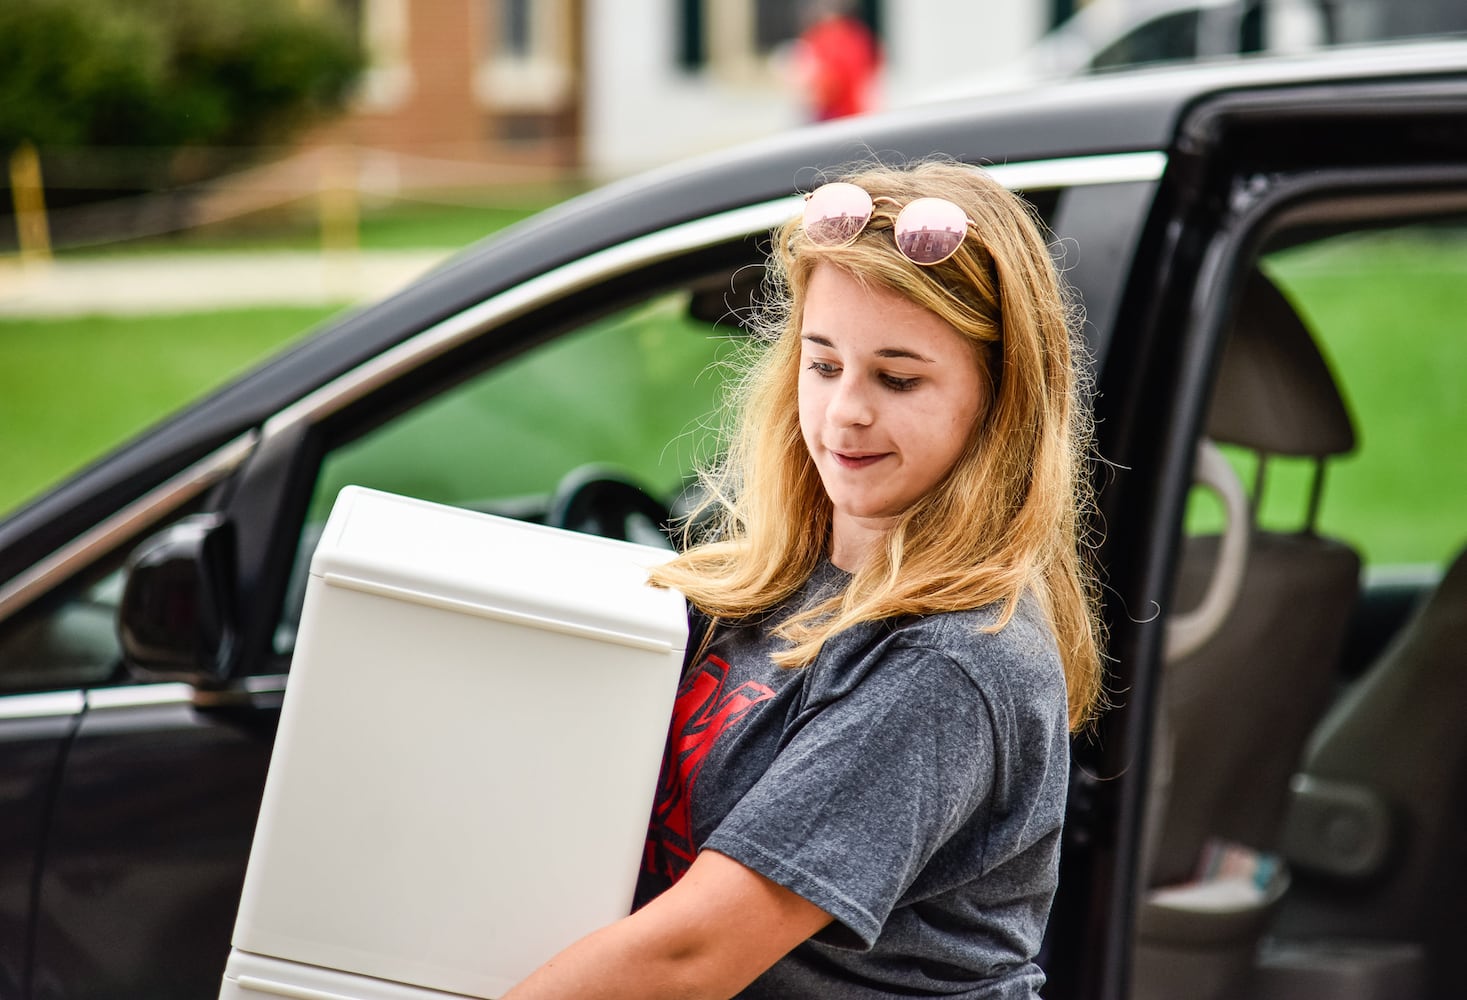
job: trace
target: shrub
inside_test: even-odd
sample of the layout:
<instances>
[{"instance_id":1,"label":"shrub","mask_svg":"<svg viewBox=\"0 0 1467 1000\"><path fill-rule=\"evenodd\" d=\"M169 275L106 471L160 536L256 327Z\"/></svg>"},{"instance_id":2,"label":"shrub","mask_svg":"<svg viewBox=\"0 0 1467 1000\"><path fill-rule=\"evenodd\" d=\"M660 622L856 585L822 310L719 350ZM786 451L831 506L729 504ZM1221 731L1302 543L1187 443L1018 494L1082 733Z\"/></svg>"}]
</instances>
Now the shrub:
<instances>
[{"instance_id":1,"label":"shrub","mask_svg":"<svg viewBox=\"0 0 1467 1000\"><path fill-rule=\"evenodd\" d=\"M0 152L8 152L27 139L39 146L234 146L282 140L303 123L339 111L362 64L360 53L345 25L333 12L286 0L23 0L0 1Z\"/></svg>"}]
</instances>

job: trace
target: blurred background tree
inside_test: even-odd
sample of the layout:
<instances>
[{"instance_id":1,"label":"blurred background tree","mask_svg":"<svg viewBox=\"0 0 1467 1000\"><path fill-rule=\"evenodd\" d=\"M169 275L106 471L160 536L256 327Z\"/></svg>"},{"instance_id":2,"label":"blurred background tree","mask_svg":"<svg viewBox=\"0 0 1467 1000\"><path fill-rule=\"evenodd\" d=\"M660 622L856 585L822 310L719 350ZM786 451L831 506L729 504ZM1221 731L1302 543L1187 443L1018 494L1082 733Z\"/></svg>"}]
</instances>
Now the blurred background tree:
<instances>
[{"instance_id":1,"label":"blurred background tree","mask_svg":"<svg viewBox=\"0 0 1467 1000\"><path fill-rule=\"evenodd\" d=\"M334 5L307 5L294 0L110 0L3 0L0 4L0 154L8 154L27 141L42 150L85 147L145 148L166 154L147 158L169 174L152 180L154 184L193 180L238 161L248 147L282 142L308 124L341 111L364 62L359 47ZM187 148L193 155L181 158L176 153Z\"/></svg>"}]
</instances>

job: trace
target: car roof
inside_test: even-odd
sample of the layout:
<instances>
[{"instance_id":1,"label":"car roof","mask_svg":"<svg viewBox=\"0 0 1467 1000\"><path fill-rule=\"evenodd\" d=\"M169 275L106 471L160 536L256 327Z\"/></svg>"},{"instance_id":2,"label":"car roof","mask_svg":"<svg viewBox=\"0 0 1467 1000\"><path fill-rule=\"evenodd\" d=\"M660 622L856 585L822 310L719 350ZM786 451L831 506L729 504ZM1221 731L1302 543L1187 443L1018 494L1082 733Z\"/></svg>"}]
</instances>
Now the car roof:
<instances>
[{"instance_id":1,"label":"car roof","mask_svg":"<svg viewBox=\"0 0 1467 1000\"><path fill-rule=\"evenodd\" d=\"M1467 74L1467 40L1331 50L1300 57L1252 57L1224 63L1129 71L1070 80L1017 92L952 98L789 131L750 144L681 162L595 189L473 246L408 288L381 302L338 318L314 335L147 432L0 522L0 581L52 549L66 532L55 517L76 524L119 504L261 423L282 408L403 340L511 286L602 248L709 214L775 199L812 186L818 170L873 157L900 160L938 152L972 162L1005 163L1169 148L1187 109L1219 95L1252 89L1361 80L1416 79Z\"/></svg>"}]
</instances>

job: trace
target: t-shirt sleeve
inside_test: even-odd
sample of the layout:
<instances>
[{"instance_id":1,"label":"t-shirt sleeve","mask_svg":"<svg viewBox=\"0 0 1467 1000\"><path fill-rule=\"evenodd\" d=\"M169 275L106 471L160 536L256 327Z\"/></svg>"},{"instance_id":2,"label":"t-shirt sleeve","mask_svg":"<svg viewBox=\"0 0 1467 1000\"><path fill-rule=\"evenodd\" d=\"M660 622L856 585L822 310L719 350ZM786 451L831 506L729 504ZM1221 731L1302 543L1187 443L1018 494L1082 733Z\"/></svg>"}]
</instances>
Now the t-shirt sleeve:
<instances>
[{"instance_id":1,"label":"t-shirt sleeve","mask_svg":"<svg viewBox=\"0 0 1467 1000\"><path fill-rule=\"evenodd\" d=\"M829 913L867 948L874 943L888 915L932 856L990 794L994 779L993 723L987 702L970 677L947 654L928 648L891 645L874 654L880 660L862 665L859 681L828 702L807 708L776 760L702 845L737 861L793 891Z\"/></svg>"}]
</instances>

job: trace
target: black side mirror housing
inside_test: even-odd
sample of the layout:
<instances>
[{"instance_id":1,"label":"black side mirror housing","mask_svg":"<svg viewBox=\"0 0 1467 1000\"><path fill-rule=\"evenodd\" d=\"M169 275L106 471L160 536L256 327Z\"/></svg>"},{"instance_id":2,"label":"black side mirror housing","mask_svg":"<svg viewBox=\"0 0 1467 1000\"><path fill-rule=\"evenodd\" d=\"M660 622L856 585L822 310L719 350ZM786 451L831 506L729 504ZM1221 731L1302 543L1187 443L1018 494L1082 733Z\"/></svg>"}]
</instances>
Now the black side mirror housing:
<instances>
[{"instance_id":1,"label":"black side mirror housing","mask_svg":"<svg viewBox=\"0 0 1467 1000\"><path fill-rule=\"evenodd\" d=\"M192 514L143 542L129 558L118 620L119 636L126 664L136 674L147 679L185 681L201 687L216 685L228 678L236 645L237 630L234 613L235 544L233 526L219 514Z\"/></svg>"}]
</instances>

